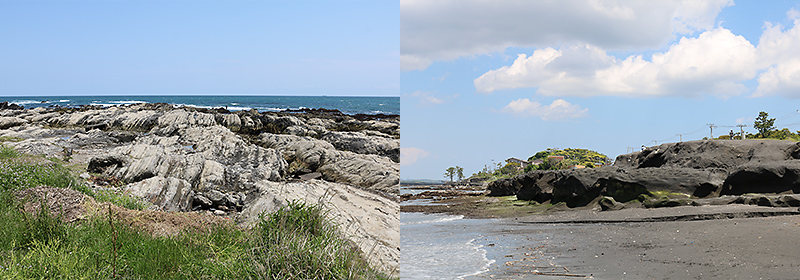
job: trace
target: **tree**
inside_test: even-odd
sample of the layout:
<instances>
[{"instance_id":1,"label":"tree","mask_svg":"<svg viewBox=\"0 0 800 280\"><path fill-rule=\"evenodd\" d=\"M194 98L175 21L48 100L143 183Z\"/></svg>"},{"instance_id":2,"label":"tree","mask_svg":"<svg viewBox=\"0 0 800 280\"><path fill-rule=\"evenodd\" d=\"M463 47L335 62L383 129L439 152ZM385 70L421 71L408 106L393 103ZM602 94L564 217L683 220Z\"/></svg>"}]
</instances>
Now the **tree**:
<instances>
[{"instance_id":1,"label":"tree","mask_svg":"<svg viewBox=\"0 0 800 280\"><path fill-rule=\"evenodd\" d=\"M457 179L460 183L463 178L464 178L463 169L462 167L456 166L455 165L455 170ZM451 180L452 182L452 179Z\"/></svg>"},{"instance_id":2,"label":"tree","mask_svg":"<svg viewBox=\"0 0 800 280\"><path fill-rule=\"evenodd\" d=\"M763 111L759 112L759 116L755 119L754 124L754 128L758 130L761 137L767 137L770 132L775 129L774 124L776 118L769 118L768 113Z\"/></svg>"},{"instance_id":3,"label":"tree","mask_svg":"<svg viewBox=\"0 0 800 280\"><path fill-rule=\"evenodd\" d=\"M448 167L444 175L447 179L449 177L451 183L453 182L453 178L456 174L456 172L457 172L455 167Z\"/></svg>"}]
</instances>

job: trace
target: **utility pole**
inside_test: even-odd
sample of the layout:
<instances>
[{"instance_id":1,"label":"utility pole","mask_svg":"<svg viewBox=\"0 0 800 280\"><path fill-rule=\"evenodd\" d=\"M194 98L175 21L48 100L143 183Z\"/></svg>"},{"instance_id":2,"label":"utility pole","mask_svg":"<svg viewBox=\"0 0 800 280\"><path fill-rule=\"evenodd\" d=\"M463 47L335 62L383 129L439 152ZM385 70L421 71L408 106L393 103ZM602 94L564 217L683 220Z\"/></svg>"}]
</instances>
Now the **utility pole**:
<instances>
[{"instance_id":1,"label":"utility pole","mask_svg":"<svg viewBox=\"0 0 800 280\"><path fill-rule=\"evenodd\" d=\"M745 134L743 132L743 127L747 127L747 125L745 124L737 124L739 125L735 125L740 128L740 133L742 141L743 140L747 139L746 138Z\"/></svg>"},{"instance_id":2,"label":"utility pole","mask_svg":"<svg viewBox=\"0 0 800 280\"><path fill-rule=\"evenodd\" d=\"M655 146L659 145L657 143L658 141L657 140L653 140L654 144L654 146Z\"/></svg>"},{"instance_id":3,"label":"utility pole","mask_svg":"<svg viewBox=\"0 0 800 280\"><path fill-rule=\"evenodd\" d=\"M682 142L682 134L677 134L678 137L679 135L679 140L680 138L679 142Z\"/></svg>"},{"instance_id":4,"label":"utility pole","mask_svg":"<svg viewBox=\"0 0 800 280\"><path fill-rule=\"evenodd\" d=\"M714 123L708 123L710 124L706 124L709 126L710 130L710 139L708 140L713 140L713 128L718 127L713 124Z\"/></svg>"}]
</instances>

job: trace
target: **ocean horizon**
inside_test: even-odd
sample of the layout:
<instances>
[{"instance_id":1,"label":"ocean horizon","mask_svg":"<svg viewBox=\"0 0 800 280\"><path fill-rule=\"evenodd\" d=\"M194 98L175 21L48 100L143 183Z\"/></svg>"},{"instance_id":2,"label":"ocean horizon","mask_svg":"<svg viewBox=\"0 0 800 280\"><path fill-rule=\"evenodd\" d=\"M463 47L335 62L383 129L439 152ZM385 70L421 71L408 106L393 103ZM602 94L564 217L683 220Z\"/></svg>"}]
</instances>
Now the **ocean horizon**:
<instances>
[{"instance_id":1,"label":"ocean horizon","mask_svg":"<svg viewBox=\"0 0 800 280\"><path fill-rule=\"evenodd\" d=\"M28 108L56 106L65 107L75 107L83 105L88 105L108 107L141 103L167 103L179 107L183 106L209 109L214 108L225 108L232 111L242 111L255 109L261 112L276 112L288 110L311 109L336 109L346 114L389 114L400 115L400 97L326 96L254 96L250 95L234 96L215 96L199 95L195 96L177 95L110 95L108 96L0 96L0 102L6 102L16 104Z\"/></svg>"}]
</instances>

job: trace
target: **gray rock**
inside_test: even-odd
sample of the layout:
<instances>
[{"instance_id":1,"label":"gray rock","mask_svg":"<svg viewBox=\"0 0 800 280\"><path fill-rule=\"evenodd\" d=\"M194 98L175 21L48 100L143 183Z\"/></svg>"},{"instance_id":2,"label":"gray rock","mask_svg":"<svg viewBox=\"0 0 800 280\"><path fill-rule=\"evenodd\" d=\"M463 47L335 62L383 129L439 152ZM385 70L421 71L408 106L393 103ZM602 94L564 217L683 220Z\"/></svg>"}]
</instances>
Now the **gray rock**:
<instances>
[{"instance_id":1,"label":"gray rock","mask_svg":"<svg viewBox=\"0 0 800 280\"><path fill-rule=\"evenodd\" d=\"M225 198L225 194L217 190L211 190L207 192L206 191L205 195L212 203L214 205L223 205L225 204L223 200Z\"/></svg>"},{"instance_id":2,"label":"gray rock","mask_svg":"<svg viewBox=\"0 0 800 280\"><path fill-rule=\"evenodd\" d=\"M615 210L619 210L624 208L625 206L624 204L619 202L615 201L613 197L602 197L598 202L602 210L602 211Z\"/></svg>"},{"instance_id":3,"label":"gray rock","mask_svg":"<svg viewBox=\"0 0 800 280\"><path fill-rule=\"evenodd\" d=\"M19 126L25 124L26 124L30 121L16 117L0 117L0 129L7 129L13 127Z\"/></svg>"},{"instance_id":4,"label":"gray rock","mask_svg":"<svg viewBox=\"0 0 800 280\"><path fill-rule=\"evenodd\" d=\"M314 173L310 173L299 176L300 179L305 181L306 180L318 179L322 177L322 174L318 172L312 172Z\"/></svg>"},{"instance_id":5,"label":"gray rock","mask_svg":"<svg viewBox=\"0 0 800 280\"><path fill-rule=\"evenodd\" d=\"M388 158L375 155L364 155L346 151L339 151L331 144L321 140L291 135L280 135L265 133L260 135L261 144L266 147L278 149L291 161L299 161L312 170L321 173L326 180L354 185L366 188L379 190L392 193L397 193L399 184L399 164Z\"/></svg>"},{"instance_id":6,"label":"gray rock","mask_svg":"<svg viewBox=\"0 0 800 280\"><path fill-rule=\"evenodd\" d=\"M192 204L193 192L189 183L183 180L170 177L168 178L157 176L136 183L130 184L125 187L125 191L136 197L144 198L164 211L189 211Z\"/></svg>"},{"instance_id":7,"label":"gray rock","mask_svg":"<svg viewBox=\"0 0 800 280\"><path fill-rule=\"evenodd\" d=\"M794 194L792 195L784 195L780 196L778 200L775 203L780 206L787 207L800 207L800 195Z\"/></svg>"},{"instance_id":8,"label":"gray rock","mask_svg":"<svg viewBox=\"0 0 800 280\"><path fill-rule=\"evenodd\" d=\"M398 139L387 138L374 136L369 136L363 132L328 132L319 139L330 143L339 150L348 151L360 154L372 154L379 155L391 158L394 162L399 162L399 150L400 144Z\"/></svg>"}]
</instances>

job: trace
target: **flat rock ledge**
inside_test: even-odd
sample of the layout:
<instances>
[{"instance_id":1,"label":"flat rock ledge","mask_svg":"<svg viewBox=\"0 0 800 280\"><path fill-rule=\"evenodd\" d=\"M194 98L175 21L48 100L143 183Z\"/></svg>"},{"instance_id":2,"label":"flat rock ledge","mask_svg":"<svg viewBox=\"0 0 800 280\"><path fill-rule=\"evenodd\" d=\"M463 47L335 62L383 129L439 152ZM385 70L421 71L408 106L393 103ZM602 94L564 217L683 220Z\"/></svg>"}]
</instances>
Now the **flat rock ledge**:
<instances>
[{"instance_id":1,"label":"flat rock ledge","mask_svg":"<svg viewBox=\"0 0 800 280\"><path fill-rule=\"evenodd\" d=\"M80 176L95 188L123 191L149 202L151 210L170 211L202 211L231 218L243 225L251 224L263 212L275 211L295 200L321 204L340 227L340 232L358 246L374 266L392 275L396 275L399 262L398 188L399 182L399 115L346 115L334 110L305 110L301 112L268 112L246 111L232 112L222 109L177 108L171 104L155 103L104 108L95 106L75 108L54 107L27 109L11 106L0 107L0 142L22 152L63 159L68 166L79 166L88 172Z\"/></svg>"}]
</instances>

